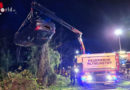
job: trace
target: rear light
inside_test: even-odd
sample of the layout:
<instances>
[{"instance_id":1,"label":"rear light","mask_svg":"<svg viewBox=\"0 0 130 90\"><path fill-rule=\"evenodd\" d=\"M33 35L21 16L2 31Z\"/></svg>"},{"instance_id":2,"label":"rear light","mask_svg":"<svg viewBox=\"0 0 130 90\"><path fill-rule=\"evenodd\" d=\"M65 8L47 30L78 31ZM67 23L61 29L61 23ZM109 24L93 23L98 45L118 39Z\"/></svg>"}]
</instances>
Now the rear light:
<instances>
[{"instance_id":1,"label":"rear light","mask_svg":"<svg viewBox=\"0 0 130 90\"><path fill-rule=\"evenodd\" d=\"M43 28L40 27L42 26L36 26L35 30L37 31Z\"/></svg>"}]
</instances>

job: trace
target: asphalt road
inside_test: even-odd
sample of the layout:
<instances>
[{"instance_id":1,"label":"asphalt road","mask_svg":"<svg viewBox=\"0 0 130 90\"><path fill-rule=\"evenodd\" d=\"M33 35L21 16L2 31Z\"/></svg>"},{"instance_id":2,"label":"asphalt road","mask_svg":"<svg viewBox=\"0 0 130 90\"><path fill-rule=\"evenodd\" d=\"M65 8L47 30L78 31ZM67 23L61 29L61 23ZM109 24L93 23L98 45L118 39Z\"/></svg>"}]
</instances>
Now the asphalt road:
<instances>
[{"instance_id":1,"label":"asphalt road","mask_svg":"<svg viewBox=\"0 0 130 90\"><path fill-rule=\"evenodd\" d=\"M90 84L92 85L87 85L82 87L81 90L118 90L116 89L120 86L109 85L97 84Z\"/></svg>"},{"instance_id":2,"label":"asphalt road","mask_svg":"<svg viewBox=\"0 0 130 90\"><path fill-rule=\"evenodd\" d=\"M117 85L109 85L97 84L85 85L81 87L82 86L76 86L78 87L74 86L79 89L72 89L73 90L130 90L130 81L122 80L124 81L120 81L122 82L115 84ZM81 88L79 88L79 87L80 87Z\"/></svg>"},{"instance_id":3,"label":"asphalt road","mask_svg":"<svg viewBox=\"0 0 130 90\"><path fill-rule=\"evenodd\" d=\"M58 89L61 90L130 90L130 80L126 80L128 79L124 80L119 80L121 81L116 84L111 85L113 84L109 85L99 84L90 84L88 85L89 84L85 84L82 86L78 85L77 83L74 85L70 85L65 88Z\"/></svg>"}]
</instances>

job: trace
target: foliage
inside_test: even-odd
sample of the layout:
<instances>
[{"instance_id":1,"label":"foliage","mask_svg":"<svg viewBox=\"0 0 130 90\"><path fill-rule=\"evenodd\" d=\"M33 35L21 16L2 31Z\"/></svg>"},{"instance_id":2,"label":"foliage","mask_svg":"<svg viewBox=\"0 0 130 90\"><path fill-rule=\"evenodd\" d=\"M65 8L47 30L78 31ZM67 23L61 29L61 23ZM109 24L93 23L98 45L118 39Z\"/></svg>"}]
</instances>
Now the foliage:
<instances>
[{"instance_id":1,"label":"foliage","mask_svg":"<svg viewBox=\"0 0 130 90\"><path fill-rule=\"evenodd\" d=\"M38 82L42 83L43 81L45 85L49 86L55 83L56 77L55 72L54 74L54 69L57 65L57 68L60 62L60 53L59 55L58 51L54 51L51 47L48 46L48 44L44 45L42 47L38 47L36 46L30 47L30 50L27 57L28 60L27 61L29 60L28 65L29 65L29 69L32 73L33 74L34 74L38 79L39 77Z\"/></svg>"},{"instance_id":2,"label":"foliage","mask_svg":"<svg viewBox=\"0 0 130 90\"><path fill-rule=\"evenodd\" d=\"M36 78L27 70L25 70L19 73L16 72L16 73L9 72L8 75L8 76L9 77L5 78L4 79L1 83L0 81L0 86L5 90L39 90L40 88L44 88L38 84L37 83L37 78Z\"/></svg>"},{"instance_id":3,"label":"foliage","mask_svg":"<svg viewBox=\"0 0 130 90\"><path fill-rule=\"evenodd\" d=\"M57 75L57 80L55 85L49 86L51 87L44 89L47 90L86 90L84 87L77 85L74 86L70 85L70 79L68 77L64 77L60 75Z\"/></svg>"},{"instance_id":4,"label":"foliage","mask_svg":"<svg viewBox=\"0 0 130 90\"><path fill-rule=\"evenodd\" d=\"M7 74L1 66L0 68L0 81L2 81L5 76L6 78L6 74Z\"/></svg>"},{"instance_id":5,"label":"foliage","mask_svg":"<svg viewBox=\"0 0 130 90\"><path fill-rule=\"evenodd\" d=\"M37 59L38 61L37 57L39 49L38 47L34 46L30 48L32 49L31 50L30 53L27 58L29 60L28 64L29 62L29 69L36 77L38 67L38 63Z\"/></svg>"},{"instance_id":6,"label":"foliage","mask_svg":"<svg viewBox=\"0 0 130 90\"><path fill-rule=\"evenodd\" d=\"M12 59L13 59L12 56L10 48L9 50L7 43L8 45L7 40L6 38L2 38L0 41L1 42L0 45L0 80L2 80L6 75L9 70L9 69L13 64L14 63Z\"/></svg>"},{"instance_id":7,"label":"foliage","mask_svg":"<svg viewBox=\"0 0 130 90\"><path fill-rule=\"evenodd\" d=\"M64 77L60 75L57 75L57 79L55 85L50 86L48 90L61 90L63 88L68 87L68 86L70 82L69 78L68 77Z\"/></svg>"},{"instance_id":8,"label":"foliage","mask_svg":"<svg viewBox=\"0 0 130 90\"><path fill-rule=\"evenodd\" d=\"M52 73L48 75L48 80L47 84L48 82L47 86L50 86L55 84L56 80L56 78L57 78L55 73Z\"/></svg>"},{"instance_id":9,"label":"foliage","mask_svg":"<svg viewBox=\"0 0 130 90\"><path fill-rule=\"evenodd\" d=\"M10 62L11 58L11 55L9 50L5 51L7 50L2 50L1 52L2 56L1 57L1 65L0 65L4 70L4 71L8 72L9 67L11 66Z\"/></svg>"},{"instance_id":10,"label":"foliage","mask_svg":"<svg viewBox=\"0 0 130 90\"><path fill-rule=\"evenodd\" d=\"M33 46L32 48L31 46L31 50L30 53L27 58L28 58L29 61L30 59L29 64L29 70L35 75L36 75L38 68L38 64L39 60L38 60L40 55L39 54L38 52L40 51L39 47ZM49 60L52 70L54 71L55 66L57 66L58 67L60 63L60 56L59 52L55 50L50 47L48 47L48 51L50 62Z\"/></svg>"},{"instance_id":11,"label":"foliage","mask_svg":"<svg viewBox=\"0 0 130 90\"><path fill-rule=\"evenodd\" d=\"M21 71L25 69L25 63L26 65L27 63L28 67L26 67L36 78L37 76L37 74L39 66L38 66L40 62L41 54L42 50L41 49L43 48L35 46L27 48L21 48L22 50L20 54L21 54L19 58L20 58L20 61L19 62L15 62L17 61L16 56L17 56L16 53L16 48L13 49L13 51L11 47L10 49L10 43L8 43L8 41L4 39L1 40L3 41L0 40L1 41L0 46L0 81L3 81L0 83L4 86L2 87L7 86L8 86L8 88L12 86L13 84L14 83L22 85L23 82L27 82L25 81L29 78L24 78L24 76L22 76L22 72L20 73L16 72L18 73L8 73L9 71L13 71L17 69L19 65L23 68L19 71ZM48 53L47 51L48 59L47 59L49 62L49 67L51 67L49 70L45 71L47 75L46 76L48 77L47 82L48 82L48 86L53 84L53 83L56 79L56 74L54 72L54 67L59 65L60 61L60 54L56 51L55 51L50 47L49 46L47 47ZM14 75L14 77L13 78L9 78L9 75ZM17 82L14 81L17 80ZM30 80L26 81L29 82L29 81ZM43 54L45 53L44 51ZM20 81L21 80L23 81Z\"/></svg>"},{"instance_id":12,"label":"foliage","mask_svg":"<svg viewBox=\"0 0 130 90\"><path fill-rule=\"evenodd\" d=\"M55 51L51 48L49 48L49 52L50 64L53 69L57 66L58 67L60 63L60 55L58 51Z\"/></svg>"},{"instance_id":13,"label":"foliage","mask_svg":"<svg viewBox=\"0 0 130 90\"><path fill-rule=\"evenodd\" d=\"M56 84L60 86L68 86L70 83L70 79L68 77L60 76L62 75L57 75L57 80Z\"/></svg>"}]
</instances>

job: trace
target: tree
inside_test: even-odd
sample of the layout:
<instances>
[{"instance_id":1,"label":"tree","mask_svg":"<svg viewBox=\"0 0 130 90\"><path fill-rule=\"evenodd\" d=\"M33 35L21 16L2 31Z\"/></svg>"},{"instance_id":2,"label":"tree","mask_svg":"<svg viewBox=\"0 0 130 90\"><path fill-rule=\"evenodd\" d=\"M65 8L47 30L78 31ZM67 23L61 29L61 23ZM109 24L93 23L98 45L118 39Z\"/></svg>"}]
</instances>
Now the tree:
<instances>
[{"instance_id":1,"label":"tree","mask_svg":"<svg viewBox=\"0 0 130 90\"><path fill-rule=\"evenodd\" d=\"M46 86L50 85L54 83L56 79L56 76L54 71L54 67L59 65L60 61L60 53L59 55L58 51L54 51L52 48L52 47L49 46L49 43L44 44L43 46L37 47L39 46L34 46L30 48L31 50L30 49L30 54L28 55L28 59L30 59L29 64L29 70L38 78L38 82L45 86Z\"/></svg>"},{"instance_id":2,"label":"tree","mask_svg":"<svg viewBox=\"0 0 130 90\"><path fill-rule=\"evenodd\" d=\"M5 77L7 72L8 72L10 67L11 67L13 62L12 57L12 55L9 48L7 47L9 46L7 42L7 38L2 38L0 41L1 41L0 46L0 79L4 79L2 78Z\"/></svg>"},{"instance_id":3,"label":"tree","mask_svg":"<svg viewBox=\"0 0 130 90\"><path fill-rule=\"evenodd\" d=\"M55 51L51 48L49 48L49 56L51 68L55 69L54 68L56 67L57 69L60 63L60 55L58 51Z\"/></svg>"}]
</instances>

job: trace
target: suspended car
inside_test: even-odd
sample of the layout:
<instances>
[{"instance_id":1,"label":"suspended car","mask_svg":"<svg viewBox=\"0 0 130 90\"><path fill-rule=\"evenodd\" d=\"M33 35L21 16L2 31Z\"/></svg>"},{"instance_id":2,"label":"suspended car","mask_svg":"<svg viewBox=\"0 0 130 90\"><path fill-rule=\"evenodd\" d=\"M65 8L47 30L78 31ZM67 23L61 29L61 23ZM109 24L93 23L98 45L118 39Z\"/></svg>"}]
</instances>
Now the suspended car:
<instances>
[{"instance_id":1,"label":"suspended car","mask_svg":"<svg viewBox=\"0 0 130 90\"><path fill-rule=\"evenodd\" d=\"M36 15L32 17L32 13L30 12L28 16L25 20L24 22L19 29L15 34L15 36L14 41L16 45L22 46L26 47L36 45L40 46L44 44L50 40L54 34L55 32L55 24L49 21L45 21L44 19L37 15Z\"/></svg>"}]
</instances>

